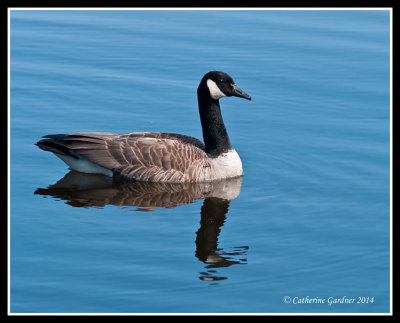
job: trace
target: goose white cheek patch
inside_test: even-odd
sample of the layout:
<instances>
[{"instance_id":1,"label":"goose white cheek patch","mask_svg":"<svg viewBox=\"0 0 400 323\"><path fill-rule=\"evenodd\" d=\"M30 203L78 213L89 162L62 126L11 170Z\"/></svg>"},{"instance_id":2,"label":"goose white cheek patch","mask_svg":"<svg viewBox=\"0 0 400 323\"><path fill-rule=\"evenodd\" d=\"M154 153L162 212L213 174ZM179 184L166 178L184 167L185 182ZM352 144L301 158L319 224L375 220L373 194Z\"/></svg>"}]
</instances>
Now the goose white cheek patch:
<instances>
[{"instance_id":1,"label":"goose white cheek patch","mask_svg":"<svg viewBox=\"0 0 400 323\"><path fill-rule=\"evenodd\" d=\"M210 93L210 95L214 100L218 100L219 98L227 96L222 92L214 81L210 79L207 80L207 85L209 89Z\"/></svg>"}]
</instances>

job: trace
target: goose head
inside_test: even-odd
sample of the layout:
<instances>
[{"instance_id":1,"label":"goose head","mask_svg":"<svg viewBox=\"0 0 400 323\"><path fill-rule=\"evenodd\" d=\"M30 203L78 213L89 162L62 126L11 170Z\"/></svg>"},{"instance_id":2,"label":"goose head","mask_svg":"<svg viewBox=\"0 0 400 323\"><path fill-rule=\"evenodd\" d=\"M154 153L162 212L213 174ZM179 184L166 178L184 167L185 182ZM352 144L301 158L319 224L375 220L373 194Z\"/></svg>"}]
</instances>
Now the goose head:
<instances>
[{"instance_id":1,"label":"goose head","mask_svg":"<svg viewBox=\"0 0 400 323\"><path fill-rule=\"evenodd\" d=\"M208 97L214 100L218 100L223 97L235 96L251 100L251 97L237 86L232 77L225 73L220 71L211 71L205 74L198 88L198 93L199 97Z\"/></svg>"}]
</instances>

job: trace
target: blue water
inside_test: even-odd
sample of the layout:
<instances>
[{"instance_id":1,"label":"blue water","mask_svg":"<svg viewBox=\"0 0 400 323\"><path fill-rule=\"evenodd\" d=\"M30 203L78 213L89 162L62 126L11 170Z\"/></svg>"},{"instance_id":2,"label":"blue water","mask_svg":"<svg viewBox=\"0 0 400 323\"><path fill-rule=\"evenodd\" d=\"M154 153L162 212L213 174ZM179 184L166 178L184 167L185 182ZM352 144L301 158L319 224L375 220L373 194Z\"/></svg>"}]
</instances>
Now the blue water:
<instances>
[{"instance_id":1,"label":"blue water","mask_svg":"<svg viewBox=\"0 0 400 323\"><path fill-rule=\"evenodd\" d=\"M241 11L62 11L12 10L10 14L10 100L10 313L390 313L390 14L389 10ZM229 97L221 100L222 113L233 145L241 156L244 172L239 195L229 202L220 199L199 197L171 205L157 204L148 196L140 196L142 203L134 202L129 190L107 183L84 190L75 185L56 193L53 185L68 173L68 167L52 154L40 150L33 144L45 134L87 131L126 133L136 131L159 131L180 133L202 138L197 106L196 90L201 77L210 70L221 70L230 74L241 88L252 96L252 101ZM168 190L163 193L168 203L183 192L173 195ZM327 304L335 298L354 302ZM80 178L81 183L89 185L90 179Z\"/></svg>"}]
</instances>

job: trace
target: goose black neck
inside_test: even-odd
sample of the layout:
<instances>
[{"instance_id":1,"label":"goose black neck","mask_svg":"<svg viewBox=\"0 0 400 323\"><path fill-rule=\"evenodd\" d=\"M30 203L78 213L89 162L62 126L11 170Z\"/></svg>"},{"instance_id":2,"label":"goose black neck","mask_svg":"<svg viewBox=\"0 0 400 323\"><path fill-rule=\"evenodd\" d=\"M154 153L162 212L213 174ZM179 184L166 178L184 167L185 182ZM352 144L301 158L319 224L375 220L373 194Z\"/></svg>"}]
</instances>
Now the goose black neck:
<instances>
[{"instance_id":1,"label":"goose black neck","mask_svg":"<svg viewBox=\"0 0 400 323\"><path fill-rule=\"evenodd\" d=\"M226 152L232 148L227 131L224 124L221 113L220 109L219 100L212 99L209 95L205 95L199 91L198 94L199 110L202 127L203 135L205 146L205 150L208 155L215 157L221 154Z\"/></svg>"}]
</instances>

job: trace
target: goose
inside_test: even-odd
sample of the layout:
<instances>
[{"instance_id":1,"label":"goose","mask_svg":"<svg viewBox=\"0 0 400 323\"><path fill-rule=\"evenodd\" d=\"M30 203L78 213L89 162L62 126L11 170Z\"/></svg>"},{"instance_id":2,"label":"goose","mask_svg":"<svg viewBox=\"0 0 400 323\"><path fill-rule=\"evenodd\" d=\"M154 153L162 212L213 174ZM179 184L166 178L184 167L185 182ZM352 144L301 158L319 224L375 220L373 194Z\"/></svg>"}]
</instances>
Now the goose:
<instances>
[{"instance_id":1,"label":"goose","mask_svg":"<svg viewBox=\"0 0 400 323\"><path fill-rule=\"evenodd\" d=\"M174 133L152 132L136 132L125 134L90 132L84 132L69 134L56 134L43 136L36 144L39 148L53 153L68 165L71 169L79 172L103 174L114 178L141 181L171 183L200 182L214 181L242 176L243 172L241 160L238 154L232 146L221 114L219 98L234 96L250 100L250 96L238 87L229 75L220 71L210 71L204 75L197 89L198 103L204 143L193 137Z\"/></svg>"}]
</instances>

